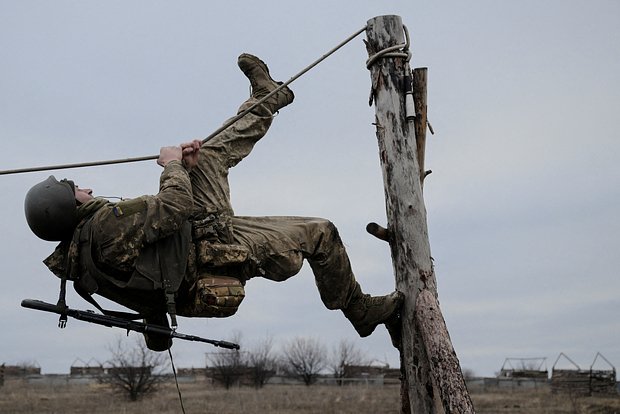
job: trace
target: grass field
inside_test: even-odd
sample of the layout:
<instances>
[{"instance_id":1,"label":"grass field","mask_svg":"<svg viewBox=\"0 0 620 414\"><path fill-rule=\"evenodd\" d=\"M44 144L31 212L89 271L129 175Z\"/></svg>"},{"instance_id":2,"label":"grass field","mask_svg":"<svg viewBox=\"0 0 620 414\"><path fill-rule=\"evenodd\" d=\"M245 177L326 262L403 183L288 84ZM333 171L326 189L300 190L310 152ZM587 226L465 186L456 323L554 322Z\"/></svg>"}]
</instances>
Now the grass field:
<instances>
[{"instance_id":1,"label":"grass field","mask_svg":"<svg viewBox=\"0 0 620 414\"><path fill-rule=\"evenodd\" d=\"M261 413L294 414L318 413L322 414L341 413L399 413L399 386L372 387L360 386L316 386L274 385L258 390L247 388L225 389L209 387L203 382L181 384L186 413L249 414ZM19 380L10 380L0 390L0 413L7 414L45 413L82 414L116 413L121 414L164 414L181 412L178 396L174 384L167 384L155 395L133 403L102 385L31 385ZM477 413L507 413L550 414L563 413L594 414L620 414L620 397L588 397L572 398L567 395L553 395L548 390L516 391L507 390L500 392L473 392L472 397Z\"/></svg>"}]
</instances>

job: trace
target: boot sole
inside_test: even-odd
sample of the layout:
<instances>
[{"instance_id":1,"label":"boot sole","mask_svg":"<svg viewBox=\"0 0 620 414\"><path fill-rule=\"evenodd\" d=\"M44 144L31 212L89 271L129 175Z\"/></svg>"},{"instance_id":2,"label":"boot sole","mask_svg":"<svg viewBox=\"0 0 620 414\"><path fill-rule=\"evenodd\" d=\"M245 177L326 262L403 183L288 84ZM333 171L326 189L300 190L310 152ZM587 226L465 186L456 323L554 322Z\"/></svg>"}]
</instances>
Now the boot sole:
<instances>
[{"instance_id":1,"label":"boot sole","mask_svg":"<svg viewBox=\"0 0 620 414\"><path fill-rule=\"evenodd\" d=\"M259 58L253 55L246 53L242 53L238 58L238 66L245 75L249 78L248 74L249 70L248 66L253 64L258 66L267 76L270 81L274 84L276 88L283 83L275 80L271 77L269 70L266 64ZM290 104L294 99L294 94L288 86L280 90L285 94L289 96L288 100Z\"/></svg>"},{"instance_id":2,"label":"boot sole","mask_svg":"<svg viewBox=\"0 0 620 414\"><path fill-rule=\"evenodd\" d=\"M278 83L271 77L268 67L260 58L250 54L244 53L239 56L238 61L238 66L247 77L249 69L244 62L248 60L252 62L247 64L249 65L253 64L259 66L260 69L263 70L269 79L276 84Z\"/></svg>"}]
</instances>

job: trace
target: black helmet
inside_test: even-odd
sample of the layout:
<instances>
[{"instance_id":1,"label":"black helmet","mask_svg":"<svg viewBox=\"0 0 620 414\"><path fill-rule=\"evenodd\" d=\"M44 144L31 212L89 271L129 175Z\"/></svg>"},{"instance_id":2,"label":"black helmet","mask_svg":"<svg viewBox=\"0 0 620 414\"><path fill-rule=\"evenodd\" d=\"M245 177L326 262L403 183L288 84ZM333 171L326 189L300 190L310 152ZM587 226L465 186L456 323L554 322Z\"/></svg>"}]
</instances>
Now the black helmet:
<instances>
[{"instance_id":1,"label":"black helmet","mask_svg":"<svg viewBox=\"0 0 620 414\"><path fill-rule=\"evenodd\" d=\"M61 241L70 239L77 224L77 207L75 197L75 188L73 182L68 180L57 181L53 175L45 180L33 186L26 195L24 204L26 219L30 228L39 238L49 241Z\"/></svg>"}]
</instances>

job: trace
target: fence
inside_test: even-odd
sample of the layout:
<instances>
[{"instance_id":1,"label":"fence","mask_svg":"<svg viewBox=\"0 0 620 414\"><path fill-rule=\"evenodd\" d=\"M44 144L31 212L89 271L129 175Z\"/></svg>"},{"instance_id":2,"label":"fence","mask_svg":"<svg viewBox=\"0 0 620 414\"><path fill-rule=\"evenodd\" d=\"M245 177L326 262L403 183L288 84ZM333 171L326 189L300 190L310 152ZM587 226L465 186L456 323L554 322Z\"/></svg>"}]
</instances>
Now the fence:
<instances>
[{"instance_id":1,"label":"fence","mask_svg":"<svg viewBox=\"0 0 620 414\"><path fill-rule=\"evenodd\" d=\"M580 396L605 395L618 395L615 367L603 356L598 352L589 370L582 369L567 356L561 352L552 369L551 386L552 393L567 393ZM575 369L556 369L555 367L562 356L575 365ZM594 366L599 357L610 365L611 369L605 370L595 370Z\"/></svg>"}]
</instances>

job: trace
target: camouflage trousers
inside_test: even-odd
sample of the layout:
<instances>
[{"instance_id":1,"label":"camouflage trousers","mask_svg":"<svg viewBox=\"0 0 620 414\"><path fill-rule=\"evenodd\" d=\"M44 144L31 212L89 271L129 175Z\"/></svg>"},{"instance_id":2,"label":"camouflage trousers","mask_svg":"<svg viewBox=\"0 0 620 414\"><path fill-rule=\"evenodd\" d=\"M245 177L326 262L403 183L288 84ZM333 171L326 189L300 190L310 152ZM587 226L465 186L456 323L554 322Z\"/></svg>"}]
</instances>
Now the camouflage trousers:
<instances>
[{"instance_id":1,"label":"camouflage trousers","mask_svg":"<svg viewBox=\"0 0 620 414\"><path fill-rule=\"evenodd\" d=\"M272 114L266 108L259 108L238 121L202 146L199 165L190 172L195 205L201 213L213 213L226 220L232 231L232 242L247 247L257 267L253 275L276 281L284 281L300 272L304 259L308 261L313 271L321 299L328 309L342 309L347 307L352 297L359 289L351 268L348 256L335 226L328 220L317 218L295 217L239 217L234 215L230 200L228 171L249 154L255 145L266 133L272 121ZM251 98L240 107L241 112L254 102Z\"/></svg>"}]
</instances>

